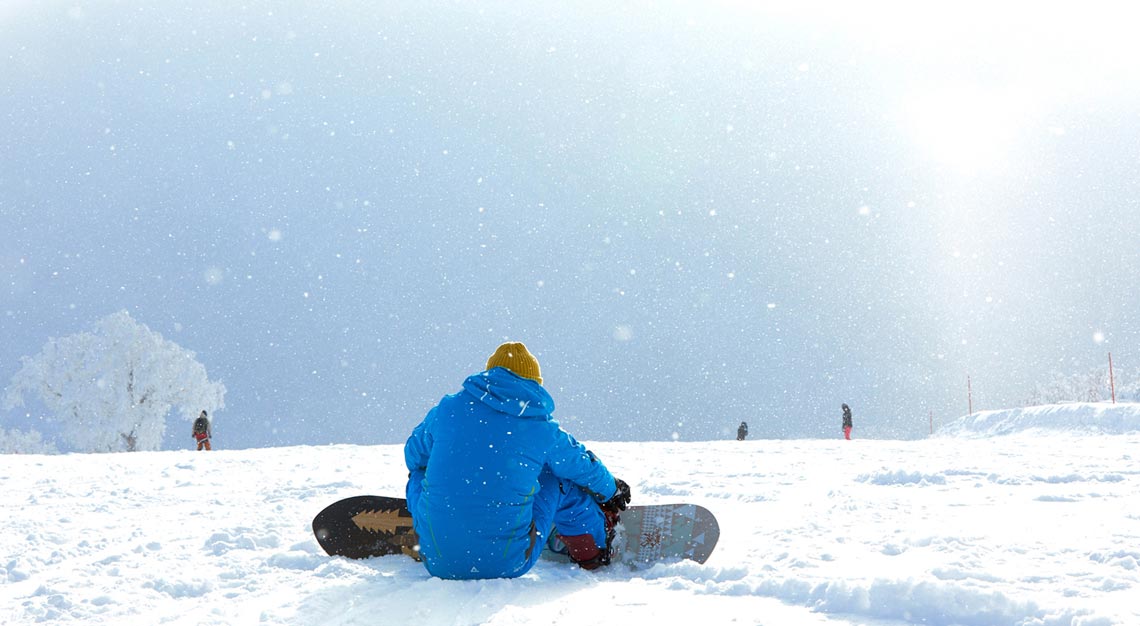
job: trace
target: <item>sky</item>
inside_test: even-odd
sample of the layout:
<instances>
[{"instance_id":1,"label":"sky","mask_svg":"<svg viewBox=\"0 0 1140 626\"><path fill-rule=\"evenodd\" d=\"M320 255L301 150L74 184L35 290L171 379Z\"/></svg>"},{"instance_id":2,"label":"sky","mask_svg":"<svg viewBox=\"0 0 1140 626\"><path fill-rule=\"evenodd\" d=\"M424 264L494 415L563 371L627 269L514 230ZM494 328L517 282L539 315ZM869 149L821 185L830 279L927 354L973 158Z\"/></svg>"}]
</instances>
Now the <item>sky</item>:
<instances>
[{"instance_id":1,"label":"sky","mask_svg":"<svg viewBox=\"0 0 1140 626\"><path fill-rule=\"evenodd\" d=\"M7 624L344 625L386 623L428 626L686 623L797 626L1123 626L1140 622L1139 501L1140 404L1052 406L1034 413L1037 429L1027 429L1018 410L948 424L945 434L922 440L760 439L737 441L587 443L615 474L631 484L634 505L687 501L704 505L718 518L722 535L707 562L667 562L636 571L617 564L594 572L544 559L518 580L448 581L430 578L422 565L402 555L358 561L324 555L312 534L310 520L329 503L358 494L400 495L406 478L401 445L299 446L205 452L178 450L124 454L0 455L0 485L9 503L0 534L0 621Z\"/></svg>"},{"instance_id":2,"label":"sky","mask_svg":"<svg viewBox=\"0 0 1140 626\"><path fill-rule=\"evenodd\" d=\"M1140 300L1130 286L1140 269L1136 216L1140 207L1140 86L1133 9L1093 4L1081 14L1017 3L995 7L974 3L936 10L883 2L852 8L833 3L583 2L529 8L512 2L199 2L181 5L48 1L6 3L0 15L0 338L0 380L5 382L51 338L73 334L120 310L188 350L227 388L226 408L214 414L216 444L232 448L315 443L398 443L442 395L454 392L503 340L524 341L538 357L560 421L587 438L620 441L731 439L740 420L764 438L831 436L846 401L867 436L911 439L972 409L1019 406L1041 380L1105 367L1109 351L1121 373L1137 372ZM43 414L32 407L0 414L6 427L35 428ZM171 424L165 447L190 446L189 425Z\"/></svg>"}]
</instances>

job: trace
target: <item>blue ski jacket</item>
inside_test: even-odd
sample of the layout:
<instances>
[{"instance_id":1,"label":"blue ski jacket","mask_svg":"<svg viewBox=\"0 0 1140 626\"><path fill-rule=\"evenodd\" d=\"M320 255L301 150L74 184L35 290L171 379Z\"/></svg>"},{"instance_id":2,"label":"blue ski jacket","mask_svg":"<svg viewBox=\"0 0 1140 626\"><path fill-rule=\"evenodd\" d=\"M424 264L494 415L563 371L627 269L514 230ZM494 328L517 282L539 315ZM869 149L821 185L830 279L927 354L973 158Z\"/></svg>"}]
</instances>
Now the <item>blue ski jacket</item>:
<instances>
[{"instance_id":1,"label":"blue ski jacket","mask_svg":"<svg viewBox=\"0 0 1140 626\"><path fill-rule=\"evenodd\" d=\"M497 367L466 378L461 392L444 397L414 430L405 445L405 461L410 473L406 491L423 558L429 573L442 578L494 578L519 576L529 569L528 558L532 550L541 550L550 528L533 529L534 501L539 489L539 474L546 468L560 479L587 490L601 503L616 491L615 479L602 462L551 419L554 401L538 382L518 376L505 368Z\"/></svg>"}]
</instances>

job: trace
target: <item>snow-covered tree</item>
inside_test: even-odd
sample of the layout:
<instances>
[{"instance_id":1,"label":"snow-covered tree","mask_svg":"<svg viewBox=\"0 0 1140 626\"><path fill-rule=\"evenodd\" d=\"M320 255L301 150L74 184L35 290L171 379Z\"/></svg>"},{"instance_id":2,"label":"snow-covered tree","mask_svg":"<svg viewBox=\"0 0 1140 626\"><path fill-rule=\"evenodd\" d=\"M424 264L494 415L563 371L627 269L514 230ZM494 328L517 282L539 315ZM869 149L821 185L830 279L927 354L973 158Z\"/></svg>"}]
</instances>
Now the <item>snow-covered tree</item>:
<instances>
[{"instance_id":1,"label":"snow-covered tree","mask_svg":"<svg viewBox=\"0 0 1140 626\"><path fill-rule=\"evenodd\" d=\"M55 454L59 451L50 443L44 441L41 434L35 430L21 431L16 429L8 430L0 429L0 454Z\"/></svg>"},{"instance_id":2,"label":"snow-covered tree","mask_svg":"<svg viewBox=\"0 0 1140 626\"><path fill-rule=\"evenodd\" d=\"M1117 368L1114 373L1115 394L1117 402L1140 402L1140 378L1130 369Z\"/></svg>"},{"instance_id":3,"label":"snow-covered tree","mask_svg":"<svg viewBox=\"0 0 1140 626\"><path fill-rule=\"evenodd\" d=\"M225 386L221 383L208 380L205 367L195 360L195 355L132 319L128 312L120 311L97 322L92 331L49 340L37 356L22 358L22 367L13 377L6 393L5 403L9 408L23 405L25 392L37 396L61 424L63 438L76 449L85 451L159 450L166 428L166 417L173 408L189 421L205 409L213 415L215 410L224 407Z\"/></svg>"},{"instance_id":4,"label":"snow-covered tree","mask_svg":"<svg viewBox=\"0 0 1140 626\"><path fill-rule=\"evenodd\" d=\"M1140 398L1140 379L1117 367L1111 382L1107 368L1095 368L1087 373L1070 375L1054 375L1053 380L1047 383L1038 383L1025 403L1030 406L1068 402L1101 402L1111 400L1113 391L1111 384L1115 384L1115 394L1117 401L1135 401Z\"/></svg>"}]
</instances>

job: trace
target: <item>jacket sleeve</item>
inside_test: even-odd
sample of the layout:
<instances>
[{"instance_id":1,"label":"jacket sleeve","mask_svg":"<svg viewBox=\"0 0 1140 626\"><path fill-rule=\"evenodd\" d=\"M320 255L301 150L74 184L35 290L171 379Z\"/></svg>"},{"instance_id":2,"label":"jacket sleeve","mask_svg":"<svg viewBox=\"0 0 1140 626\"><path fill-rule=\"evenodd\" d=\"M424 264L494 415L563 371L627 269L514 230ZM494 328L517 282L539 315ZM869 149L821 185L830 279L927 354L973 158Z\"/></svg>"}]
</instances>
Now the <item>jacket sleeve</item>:
<instances>
[{"instance_id":1,"label":"jacket sleeve","mask_svg":"<svg viewBox=\"0 0 1140 626\"><path fill-rule=\"evenodd\" d=\"M436 410L434 407L425 417L423 421L415 428L405 444L404 453L406 465L409 471L409 484L413 481L418 484L424 477L432 449L433 441L430 431L430 426L434 419Z\"/></svg>"},{"instance_id":2,"label":"jacket sleeve","mask_svg":"<svg viewBox=\"0 0 1140 626\"><path fill-rule=\"evenodd\" d=\"M596 500L602 503L614 496L617 490L615 479L603 462L572 436L558 427L553 445L548 456L547 463L554 475L561 479L569 481L591 493Z\"/></svg>"}]
</instances>

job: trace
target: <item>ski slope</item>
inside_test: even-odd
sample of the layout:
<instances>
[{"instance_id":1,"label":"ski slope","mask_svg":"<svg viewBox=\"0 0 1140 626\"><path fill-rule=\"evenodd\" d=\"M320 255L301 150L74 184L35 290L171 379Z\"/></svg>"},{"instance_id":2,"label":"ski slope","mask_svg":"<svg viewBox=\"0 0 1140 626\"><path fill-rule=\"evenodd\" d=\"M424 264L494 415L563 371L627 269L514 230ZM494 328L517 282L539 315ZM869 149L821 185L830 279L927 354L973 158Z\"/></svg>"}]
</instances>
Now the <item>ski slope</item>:
<instances>
[{"instance_id":1,"label":"ski slope","mask_svg":"<svg viewBox=\"0 0 1140 626\"><path fill-rule=\"evenodd\" d=\"M328 503L356 493L402 494L405 475L401 445L297 447L196 452L0 456L0 485L6 500L0 536L0 624L262 624L266 625L369 624L467 625L684 623L794 625L1110 625L1140 622L1140 432L1105 434L1051 420L1048 427L998 436L941 436L915 441L775 440L588 444L632 487L636 504L692 500L717 514L723 532L716 552L706 564L668 563L637 573L617 567L593 573L542 560L528 575L516 580L448 581L430 578L420 564L404 557L354 561L324 556L310 532L311 517Z\"/></svg>"}]
</instances>

